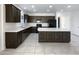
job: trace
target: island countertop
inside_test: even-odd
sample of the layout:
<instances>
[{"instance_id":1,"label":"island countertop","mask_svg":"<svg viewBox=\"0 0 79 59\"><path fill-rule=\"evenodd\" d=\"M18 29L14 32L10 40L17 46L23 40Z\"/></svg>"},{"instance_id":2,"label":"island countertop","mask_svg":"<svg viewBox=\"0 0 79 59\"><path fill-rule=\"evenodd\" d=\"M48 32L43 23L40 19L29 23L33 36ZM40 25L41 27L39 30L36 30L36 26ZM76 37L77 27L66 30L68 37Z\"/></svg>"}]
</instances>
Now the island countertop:
<instances>
[{"instance_id":1,"label":"island countertop","mask_svg":"<svg viewBox=\"0 0 79 59\"><path fill-rule=\"evenodd\" d=\"M67 29L55 28L43 28L39 27L38 30L39 31L71 31Z\"/></svg>"}]
</instances>

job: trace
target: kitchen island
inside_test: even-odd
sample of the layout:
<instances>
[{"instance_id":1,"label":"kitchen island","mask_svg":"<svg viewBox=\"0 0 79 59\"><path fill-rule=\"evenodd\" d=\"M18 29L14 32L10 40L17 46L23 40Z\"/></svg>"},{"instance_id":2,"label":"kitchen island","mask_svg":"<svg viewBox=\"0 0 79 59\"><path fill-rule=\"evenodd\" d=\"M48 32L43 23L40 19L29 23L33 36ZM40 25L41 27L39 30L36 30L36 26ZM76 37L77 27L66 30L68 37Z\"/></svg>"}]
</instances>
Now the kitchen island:
<instances>
[{"instance_id":1,"label":"kitchen island","mask_svg":"<svg viewBox=\"0 0 79 59\"><path fill-rule=\"evenodd\" d=\"M70 30L65 29L61 29L51 28L38 28L39 34L39 42L59 42L66 43L70 42L71 35Z\"/></svg>"}]
</instances>

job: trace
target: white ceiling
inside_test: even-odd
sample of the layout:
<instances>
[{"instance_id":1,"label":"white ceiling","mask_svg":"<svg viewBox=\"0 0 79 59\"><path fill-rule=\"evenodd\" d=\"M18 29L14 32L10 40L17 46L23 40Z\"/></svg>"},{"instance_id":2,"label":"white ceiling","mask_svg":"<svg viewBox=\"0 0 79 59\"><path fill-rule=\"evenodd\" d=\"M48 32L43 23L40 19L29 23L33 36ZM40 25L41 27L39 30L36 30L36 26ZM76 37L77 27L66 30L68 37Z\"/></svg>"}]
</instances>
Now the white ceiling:
<instances>
[{"instance_id":1,"label":"white ceiling","mask_svg":"<svg viewBox=\"0 0 79 59\"><path fill-rule=\"evenodd\" d=\"M75 11L79 11L79 4L74 4L70 5L72 7L68 8L69 5L66 4L17 4L15 5L19 7L25 12L28 13L54 13L58 11L64 12L62 11L68 11L70 12L73 11L71 12ZM50 8L49 8L49 5L52 5L54 7ZM33 8L32 9L32 5L35 7ZM47 10L48 10L48 11L47 12Z\"/></svg>"}]
</instances>

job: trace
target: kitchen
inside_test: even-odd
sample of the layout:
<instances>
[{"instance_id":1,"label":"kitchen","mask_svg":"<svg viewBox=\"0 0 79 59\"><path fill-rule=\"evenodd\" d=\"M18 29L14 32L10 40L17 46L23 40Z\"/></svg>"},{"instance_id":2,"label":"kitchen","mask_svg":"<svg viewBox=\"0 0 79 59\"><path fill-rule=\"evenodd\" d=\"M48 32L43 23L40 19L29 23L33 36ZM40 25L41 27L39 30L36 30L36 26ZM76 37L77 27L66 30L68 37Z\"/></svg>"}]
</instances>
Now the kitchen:
<instances>
[{"instance_id":1,"label":"kitchen","mask_svg":"<svg viewBox=\"0 0 79 59\"><path fill-rule=\"evenodd\" d=\"M34 36L34 38L30 37L33 41L34 45L35 43L35 47L38 43L40 45L45 43L47 45L49 44L50 47L50 44L58 43L59 45L70 44L71 42L71 37L70 22L70 13L71 12L67 11L63 13L63 12L62 8L66 8L66 7L71 8L72 7L68 7L71 5L59 5L45 4L32 4L34 5L30 4L7 4L3 5L5 6L5 17L6 15L5 20L5 48L10 49L16 49L25 42L28 42L27 39L30 40L30 39L27 38L32 35ZM34 43L34 39L35 41L36 39L38 40ZM29 42L31 45L31 41ZM63 6L67 6L65 7ZM26 51L25 49L24 51Z\"/></svg>"}]
</instances>

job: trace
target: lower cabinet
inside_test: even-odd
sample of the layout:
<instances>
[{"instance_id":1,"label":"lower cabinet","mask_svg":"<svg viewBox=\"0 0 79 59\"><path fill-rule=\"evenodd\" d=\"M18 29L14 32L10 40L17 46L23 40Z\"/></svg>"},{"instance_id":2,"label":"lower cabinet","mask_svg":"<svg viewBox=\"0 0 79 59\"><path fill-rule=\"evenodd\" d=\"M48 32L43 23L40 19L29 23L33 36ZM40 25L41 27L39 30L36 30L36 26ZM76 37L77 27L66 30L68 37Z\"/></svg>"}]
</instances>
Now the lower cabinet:
<instances>
[{"instance_id":1,"label":"lower cabinet","mask_svg":"<svg viewBox=\"0 0 79 59\"><path fill-rule=\"evenodd\" d=\"M70 42L70 38L71 36L70 32L64 31L60 32L39 32L39 42Z\"/></svg>"},{"instance_id":2,"label":"lower cabinet","mask_svg":"<svg viewBox=\"0 0 79 59\"><path fill-rule=\"evenodd\" d=\"M38 33L37 27L30 27L31 31L31 33Z\"/></svg>"},{"instance_id":3,"label":"lower cabinet","mask_svg":"<svg viewBox=\"0 0 79 59\"><path fill-rule=\"evenodd\" d=\"M22 41L23 41L29 36L30 32L30 28L28 28L22 31Z\"/></svg>"},{"instance_id":4,"label":"lower cabinet","mask_svg":"<svg viewBox=\"0 0 79 59\"><path fill-rule=\"evenodd\" d=\"M41 32L37 33L39 34L38 38L39 36L39 42L47 42L47 36L46 38L47 34L46 32Z\"/></svg>"},{"instance_id":5,"label":"lower cabinet","mask_svg":"<svg viewBox=\"0 0 79 59\"><path fill-rule=\"evenodd\" d=\"M17 48L22 42L22 32L6 32L5 34L6 38L5 36L6 40L5 43L6 41L6 48Z\"/></svg>"},{"instance_id":6,"label":"lower cabinet","mask_svg":"<svg viewBox=\"0 0 79 59\"><path fill-rule=\"evenodd\" d=\"M26 29L25 29L21 31L17 32L6 32L5 35L6 41L5 39L6 44L6 48L17 48L28 36L30 34L29 29L30 28Z\"/></svg>"}]
</instances>

